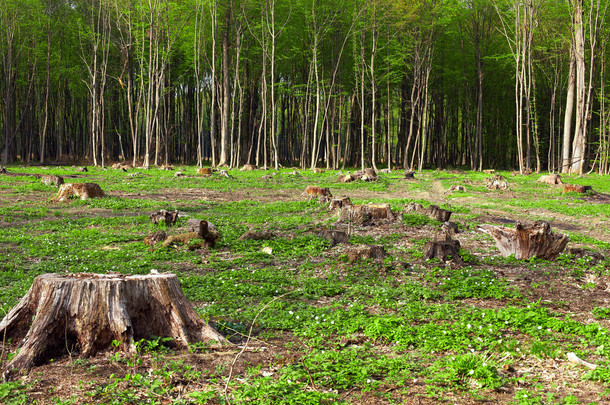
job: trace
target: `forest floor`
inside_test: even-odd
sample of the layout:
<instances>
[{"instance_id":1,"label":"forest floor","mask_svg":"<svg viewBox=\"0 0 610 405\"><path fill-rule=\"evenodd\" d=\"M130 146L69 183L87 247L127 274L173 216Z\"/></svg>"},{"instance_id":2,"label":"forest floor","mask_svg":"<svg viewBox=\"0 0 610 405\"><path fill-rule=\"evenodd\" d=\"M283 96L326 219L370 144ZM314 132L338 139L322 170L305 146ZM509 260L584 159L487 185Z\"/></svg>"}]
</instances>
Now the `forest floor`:
<instances>
[{"instance_id":1,"label":"forest floor","mask_svg":"<svg viewBox=\"0 0 610 405\"><path fill-rule=\"evenodd\" d=\"M610 403L610 207L610 184L604 176L563 176L564 183L591 185L596 193L563 193L563 187L536 182L539 175L522 176L504 172L510 189L489 191L485 186L488 174L465 171L424 171L408 181L401 172L380 175L376 182L338 183L338 171L315 173L293 169L243 172L230 170L231 179L215 174L207 178L195 175L196 167L182 167L185 177L174 177L175 171L90 169L84 174L70 167L11 167L0 176L0 257L0 305L5 314L30 287L35 276L45 273L85 272L139 274L169 271L179 276L184 292L199 314L234 344L219 350L196 344L178 351L158 336L139 342L137 355L128 355L112 348L91 358L80 358L77 347L46 361L14 380L0 384L0 403L75 404L87 403L264 404L569 404ZM501 257L493 239L476 229L480 223L513 227L516 222L527 224L541 220L550 222L553 231L571 237L564 252L553 261ZM185 232L187 218L205 219L215 224L223 237L215 248L190 251L186 247L149 249L142 240L160 227L151 223L148 214L159 209L177 209L181 214L175 227L161 226L169 234ZM355 204L386 203L402 218L365 225L337 222L337 214L303 193L307 185L329 187L335 197L348 196ZM442 224L421 214L403 211L412 202L449 209L460 231L456 236L464 264L423 259L423 245L438 233ZM62 175L66 182L97 182L107 194L103 199L52 202L56 189L41 183L40 174ZM361 245L383 246L385 259L350 260L348 252ZM326 228L350 233L349 244L333 245L316 235ZM276 236L269 241L238 240L249 229L272 231ZM20 342L3 342L0 365L5 368ZM599 367L593 370L567 360L570 352ZM465 186L465 191L448 191L451 185Z\"/></svg>"}]
</instances>

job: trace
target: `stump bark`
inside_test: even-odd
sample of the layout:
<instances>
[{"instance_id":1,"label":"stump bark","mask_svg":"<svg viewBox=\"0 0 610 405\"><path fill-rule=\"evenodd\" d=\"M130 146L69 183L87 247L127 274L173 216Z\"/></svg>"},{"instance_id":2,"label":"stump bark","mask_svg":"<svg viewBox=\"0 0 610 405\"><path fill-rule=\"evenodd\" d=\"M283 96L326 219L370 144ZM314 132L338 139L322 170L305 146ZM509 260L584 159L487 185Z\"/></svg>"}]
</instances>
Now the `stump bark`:
<instances>
[{"instance_id":1,"label":"stump bark","mask_svg":"<svg viewBox=\"0 0 610 405\"><path fill-rule=\"evenodd\" d=\"M559 174L551 174L547 175L543 175L536 181L552 185L556 185L563 184L561 177Z\"/></svg>"},{"instance_id":2,"label":"stump bark","mask_svg":"<svg viewBox=\"0 0 610 405\"><path fill-rule=\"evenodd\" d=\"M430 218L438 221L443 223L448 221L451 216L452 212L447 210L442 209L435 205L430 205L428 209L426 211L426 215Z\"/></svg>"},{"instance_id":3,"label":"stump bark","mask_svg":"<svg viewBox=\"0 0 610 405\"><path fill-rule=\"evenodd\" d=\"M493 177L489 178L486 179L486 188L489 190L508 190L509 186L507 180L504 176L498 175L494 175Z\"/></svg>"},{"instance_id":4,"label":"stump bark","mask_svg":"<svg viewBox=\"0 0 610 405\"><path fill-rule=\"evenodd\" d=\"M565 184L564 188L564 192L572 192L585 193L589 191L593 191L592 187L590 186L577 185L569 184Z\"/></svg>"},{"instance_id":5,"label":"stump bark","mask_svg":"<svg viewBox=\"0 0 610 405\"><path fill-rule=\"evenodd\" d=\"M149 217L154 224L159 224L157 223L164 222L167 226L171 226L175 224L178 218L179 214L178 210L172 211L168 211L164 209L151 213Z\"/></svg>"},{"instance_id":6,"label":"stump bark","mask_svg":"<svg viewBox=\"0 0 610 405\"><path fill-rule=\"evenodd\" d=\"M335 198L331 199L329 206L329 209L334 211L335 210L340 209L344 207L353 205L350 198L348 197L343 197L339 198Z\"/></svg>"},{"instance_id":7,"label":"stump bark","mask_svg":"<svg viewBox=\"0 0 610 405\"><path fill-rule=\"evenodd\" d=\"M63 177L54 175L42 175L41 178L42 183L46 185L52 185L56 187L60 187L64 182L64 181Z\"/></svg>"},{"instance_id":8,"label":"stump bark","mask_svg":"<svg viewBox=\"0 0 610 405\"><path fill-rule=\"evenodd\" d=\"M109 348L115 340L121 342L121 348L128 352L135 352L134 342L154 336L172 338L174 347L183 348L190 343L205 341L225 342L225 338L200 319L183 293L177 277L171 273L127 276L123 275L81 273L68 275L46 274L36 277L30 290L0 323L0 335L19 343L21 349L2 372L5 382L19 372L25 372L49 359L67 352L77 353L82 357L90 357L102 350Z\"/></svg>"},{"instance_id":9,"label":"stump bark","mask_svg":"<svg viewBox=\"0 0 610 405\"><path fill-rule=\"evenodd\" d=\"M396 218L391 209L390 204L367 204L365 205L352 205L344 206L339 212L339 217L338 222L352 222L358 225L364 225L371 224L378 220L394 221Z\"/></svg>"},{"instance_id":10,"label":"stump bark","mask_svg":"<svg viewBox=\"0 0 610 405\"><path fill-rule=\"evenodd\" d=\"M514 254L517 259L527 259L535 256L544 260L553 260L563 251L569 240L568 235L558 234L553 234L549 223L545 221L537 221L530 228L516 222L515 229L483 224L477 228L485 233L489 234L493 237L500 252L505 257Z\"/></svg>"},{"instance_id":11,"label":"stump bark","mask_svg":"<svg viewBox=\"0 0 610 405\"><path fill-rule=\"evenodd\" d=\"M458 240L448 238L444 240L428 241L424 244L423 256L425 260L436 258L444 262L451 261L451 260L459 264L463 264L463 260L459 254L460 244Z\"/></svg>"},{"instance_id":12,"label":"stump bark","mask_svg":"<svg viewBox=\"0 0 610 405\"><path fill-rule=\"evenodd\" d=\"M54 199L55 201L60 202L69 200L72 196L77 197L83 200L94 198L101 198L105 196L104 192L98 184L94 183L63 183L60 187L58 192Z\"/></svg>"}]
</instances>

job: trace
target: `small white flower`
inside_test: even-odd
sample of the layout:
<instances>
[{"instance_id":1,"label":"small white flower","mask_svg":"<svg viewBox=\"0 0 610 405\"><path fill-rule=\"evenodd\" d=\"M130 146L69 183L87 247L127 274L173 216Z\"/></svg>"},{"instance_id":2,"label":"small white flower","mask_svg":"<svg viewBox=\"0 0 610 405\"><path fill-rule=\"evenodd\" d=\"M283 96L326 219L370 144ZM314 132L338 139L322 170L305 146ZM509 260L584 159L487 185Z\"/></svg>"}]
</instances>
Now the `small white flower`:
<instances>
[{"instance_id":1,"label":"small white flower","mask_svg":"<svg viewBox=\"0 0 610 405\"><path fill-rule=\"evenodd\" d=\"M471 369L469 372L469 375L473 375L474 374L474 370Z\"/></svg>"},{"instance_id":2,"label":"small white flower","mask_svg":"<svg viewBox=\"0 0 610 405\"><path fill-rule=\"evenodd\" d=\"M469 324L467 324L467 328L470 329L472 326Z\"/></svg>"}]
</instances>

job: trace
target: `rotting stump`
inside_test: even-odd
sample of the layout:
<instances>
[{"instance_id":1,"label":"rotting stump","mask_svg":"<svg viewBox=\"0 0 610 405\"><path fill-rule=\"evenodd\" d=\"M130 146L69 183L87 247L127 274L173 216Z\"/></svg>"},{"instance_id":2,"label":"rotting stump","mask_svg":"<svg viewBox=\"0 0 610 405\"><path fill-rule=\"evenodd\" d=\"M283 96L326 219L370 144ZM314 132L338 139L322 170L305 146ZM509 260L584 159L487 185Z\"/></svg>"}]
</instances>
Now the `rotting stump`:
<instances>
[{"instance_id":1,"label":"rotting stump","mask_svg":"<svg viewBox=\"0 0 610 405\"><path fill-rule=\"evenodd\" d=\"M172 338L175 348L183 348L194 342L226 343L224 337L199 318L182 291L178 278L172 273L140 275L75 273L66 275L46 274L36 277L29 291L0 323L0 336L18 343L21 349L8 364L3 372L3 379L7 381L20 372L25 372L49 359L69 352L82 357L89 357L110 347L114 341L119 341L124 352L135 353L135 342L155 336Z\"/></svg>"}]
</instances>

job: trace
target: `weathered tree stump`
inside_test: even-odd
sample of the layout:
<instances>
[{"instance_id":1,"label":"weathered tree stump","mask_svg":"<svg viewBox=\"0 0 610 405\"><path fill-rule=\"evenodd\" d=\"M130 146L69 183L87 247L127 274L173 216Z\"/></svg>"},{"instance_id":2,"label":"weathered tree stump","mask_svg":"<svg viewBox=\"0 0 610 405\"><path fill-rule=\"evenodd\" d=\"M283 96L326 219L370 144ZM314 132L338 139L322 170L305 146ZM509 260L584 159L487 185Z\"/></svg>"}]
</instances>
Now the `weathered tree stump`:
<instances>
[{"instance_id":1,"label":"weathered tree stump","mask_svg":"<svg viewBox=\"0 0 610 405\"><path fill-rule=\"evenodd\" d=\"M305 192L309 199L314 198L323 197L324 202L328 202L332 197L332 193L331 193L329 188L324 188L310 185L306 187Z\"/></svg>"},{"instance_id":2,"label":"weathered tree stump","mask_svg":"<svg viewBox=\"0 0 610 405\"><path fill-rule=\"evenodd\" d=\"M159 230L150 235L146 236L144 240L144 244L153 248L159 243L164 241L167 237L166 232L162 230Z\"/></svg>"},{"instance_id":3,"label":"weathered tree stump","mask_svg":"<svg viewBox=\"0 0 610 405\"><path fill-rule=\"evenodd\" d=\"M247 231L238 238L238 240L270 240L276 237L272 232L266 231L258 231L250 230L248 231Z\"/></svg>"},{"instance_id":4,"label":"weathered tree stump","mask_svg":"<svg viewBox=\"0 0 610 405\"><path fill-rule=\"evenodd\" d=\"M5 174L7 173L7 169L4 167L0 166L0 174Z\"/></svg>"},{"instance_id":5,"label":"weathered tree stump","mask_svg":"<svg viewBox=\"0 0 610 405\"><path fill-rule=\"evenodd\" d=\"M208 167L202 167L198 169L196 173L198 175L206 176L208 177L212 175L212 169Z\"/></svg>"},{"instance_id":6,"label":"weathered tree stump","mask_svg":"<svg viewBox=\"0 0 610 405\"><path fill-rule=\"evenodd\" d=\"M561 234L553 234L549 223L545 221L538 221L529 227L525 227L520 223L516 223L515 229L484 224L479 226L478 229L492 236L502 256L506 257L512 254L518 259L527 259L535 256L544 260L553 260L563 251L569 240L568 236Z\"/></svg>"},{"instance_id":7,"label":"weathered tree stump","mask_svg":"<svg viewBox=\"0 0 610 405\"><path fill-rule=\"evenodd\" d=\"M382 260L386 257L386 253L383 246L369 245L365 245L363 246L357 247L347 252L347 255L349 262L354 262L360 260L366 260L371 259L378 260Z\"/></svg>"},{"instance_id":8,"label":"weathered tree stump","mask_svg":"<svg viewBox=\"0 0 610 405\"><path fill-rule=\"evenodd\" d=\"M415 179L413 171L406 171L404 175L404 179L408 179L411 180Z\"/></svg>"},{"instance_id":9,"label":"weathered tree stump","mask_svg":"<svg viewBox=\"0 0 610 405\"><path fill-rule=\"evenodd\" d=\"M94 198L101 198L105 196L105 195L101 188L98 184L94 183L63 183L60 187L58 192L54 198L54 200L58 202L65 201L73 197L77 197L83 200Z\"/></svg>"},{"instance_id":10,"label":"weathered tree stump","mask_svg":"<svg viewBox=\"0 0 610 405\"><path fill-rule=\"evenodd\" d=\"M420 212L420 213L425 211L423 205L417 203L411 202L405 206L404 212L408 213L411 212Z\"/></svg>"},{"instance_id":11,"label":"weathered tree stump","mask_svg":"<svg viewBox=\"0 0 610 405\"><path fill-rule=\"evenodd\" d=\"M561 178L562 177L558 174L551 174L547 175L543 175L536 181L548 184L553 185L563 184Z\"/></svg>"},{"instance_id":12,"label":"weathered tree stump","mask_svg":"<svg viewBox=\"0 0 610 405\"><path fill-rule=\"evenodd\" d=\"M459 191L466 191L466 188L464 186L460 185L453 185L449 187L448 192Z\"/></svg>"},{"instance_id":13,"label":"weathered tree stump","mask_svg":"<svg viewBox=\"0 0 610 405\"><path fill-rule=\"evenodd\" d=\"M345 174L347 175L339 175L338 177L338 181L341 183L346 183L351 182L355 180L355 178L354 176L350 174Z\"/></svg>"},{"instance_id":14,"label":"weathered tree stump","mask_svg":"<svg viewBox=\"0 0 610 405\"><path fill-rule=\"evenodd\" d=\"M450 215L451 217L452 212L444 209L442 209L435 205L430 205L428 209L426 211L426 215L430 218L436 220L440 222L445 222L449 221Z\"/></svg>"},{"instance_id":15,"label":"weathered tree stump","mask_svg":"<svg viewBox=\"0 0 610 405\"><path fill-rule=\"evenodd\" d=\"M244 164L240 170L241 171L246 171L257 170L257 167L254 165L248 164Z\"/></svg>"},{"instance_id":16,"label":"weathered tree stump","mask_svg":"<svg viewBox=\"0 0 610 405\"><path fill-rule=\"evenodd\" d=\"M331 210L336 210L351 205L353 205L350 198L348 197L340 197L342 198L337 198L331 199L329 206L330 211Z\"/></svg>"},{"instance_id":17,"label":"weathered tree stump","mask_svg":"<svg viewBox=\"0 0 610 405\"><path fill-rule=\"evenodd\" d=\"M423 256L425 260L436 258L444 262L452 261L459 264L463 264L463 260L459 254L460 244L458 240L454 240L448 237L446 238L433 241L427 241L424 245Z\"/></svg>"},{"instance_id":18,"label":"weathered tree stump","mask_svg":"<svg viewBox=\"0 0 610 405\"><path fill-rule=\"evenodd\" d=\"M188 244L189 250L194 250L205 247L210 248L214 247L216 243L220 238L220 234L214 225L204 220L194 220L199 221L198 225L194 225L194 221L188 226L194 231L186 233L170 236L163 242L162 247L169 247L173 245L183 245ZM196 240L200 240L198 243L189 243Z\"/></svg>"},{"instance_id":19,"label":"weathered tree stump","mask_svg":"<svg viewBox=\"0 0 610 405\"><path fill-rule=\"evenodd\" d=\"M348 205L342 208L339 212L339 217L338 222L351 222L358 225L368 225L378 220L395 221L395 216L391 209L390 204L385 204Z\"/></svg>"},{"instance_id":20,"label":"weathered tree stump","mask_svg":"<svg viewBox=\"0 0 610 405\"><path fill-rule=\"evenodd\" d=\"M331 246L334 246L340 243L345 244L349 243L349 235L343 231L329 230L323 230L317 234L318 237L329 240L331 242Z\"/></svg>"},{"instance_id":21,"label":"weathered tree stump","mask_svg":"<svg viewBox=\"0 0 610 405\"><path fill-rule=\"evenodd\" d=\"M185 347L190 343L205 341L225 342L224 338L200 318L184 295L177 277L169 273L140 276L77 273L68 275L46 274L36 277L30 290L0 323L0 335L19 343L20 350L7 366L2 375L6 381L21 371L27 371L51 358L64 354L68 351L81 357L89 357L110 347L114 340L121 342L121 348L128 352L135 352L134 342L154 336L174 338L172 344L179 348Z\"/></svg>"},{"instance_id":22,"label":"weathered tree stump","mask_svg":"<svg viewBox=\"0 0 610 405\"><path fill-rule=\"evenodd\" d=\"M583 193L583 194L589 191L593 191L592 187L590 186L586 186L569 184L565 184L564 188L564 192L572 192Z\"/></svg>"},{"instance_id":23,"label":"weathered tree stump","mask_svg":"<svg viewBox=\"0 0 610 405\"><path fill-rule=\"evenodd\" d=\"M507 180L504 176L498 175L494 175L493 177L489 178L486 179L486 188L490 190L508 190L509 186Z\"/></svg>"},{"instance_id":24,"label":"weathered tree stump","mask_svg":"<svg viewBox=\"0 0 610 405\"><path fill-rule=\"evenodd\" d=\"M148 216L154 224L159 224L157 223L164 222L168 227L173 225L177 222L179 212L177 210L173 211L169 211L162 209L152 213Z\"/></svg>"},{"instance_id":25,"label":"weathered tree stump","mask_svg":"<svg viewBox=\"0 0 610 405\"><path fill-rule=\"evenodd\" d=\"M111 166L112 169L119 170L123 170L125 171L133 168L132 165L119 162L117 162Z\"/></svg>"},{"instance_id":26,"label":"weathered tree stump","mask_svg":"<svg viewBox=\"0 0 610 405\"><path fill-rule=\"evenodd\" d=\"M41 178L42 183L46 185L52 185L56 187L60 187L64 182L64 181L63 177L54 175L42 175Z\"/></svg>"},{"instance_id":27,"label":"weathered tree stump","mask_svg":"<svg viewBox=\"0 0 610 405\"><path fill-rule=\"evenodd\" d=\"M441 232L445 234L445 235L452 236L458 233L460 233L460 231L457 224L453 222L447 221L448 222L444 222L441 228Z\"/></svg>"}]
</instances>

